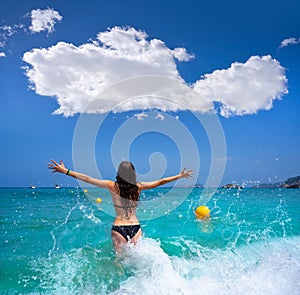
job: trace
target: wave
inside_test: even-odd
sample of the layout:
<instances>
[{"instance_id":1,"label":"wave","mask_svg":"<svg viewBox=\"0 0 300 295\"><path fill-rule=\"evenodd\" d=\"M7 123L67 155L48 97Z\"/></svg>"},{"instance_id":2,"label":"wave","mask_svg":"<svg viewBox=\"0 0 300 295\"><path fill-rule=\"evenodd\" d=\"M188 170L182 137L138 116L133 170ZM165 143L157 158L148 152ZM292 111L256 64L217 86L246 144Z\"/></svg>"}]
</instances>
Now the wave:
<instances>
[{"instance_id":1,"label":"wave","mask_svg":"<svg viewBox=\"0 0 300 295\"><path fill-rule=\"evenodd\" d=\"M204 248L192 241L184 241L188 254L182 257L174 256L168 256L162 249L159 242L149 239L145 239L136 247L132 247L123 263L134 271L132 276L122 283L119 290L111 294L228 294L299 294L300 288L300 249L299 245L300 237L290 239L280 239L267 243L258 243L235 249L220 250Z\"/></svg>"},{"instance_id":2,"label":"wave","mask_svg":"<svg viewBox=\"0 0 300 295\"><path fill-rule=\"evenodd\" d=\"M110 243L103 244L97 249L88 247L77 249L65 254L61 254L37 261L34 265L36 276L40 278L38 289L40 294L89 294L134 295L141 294L145 295L166 294L215 294L268 294L272 295L287 294L299 294L300 288L300 236L289 238L277 238L271 241L254 243L236 248L218 249L212 249L190 240L173 241L167 246L184 248L181 256L168 254L168 249L158 240L143 238L134 246L129 244L121 256L117 256L113 253Z\"/></svg>"}]
</instances>

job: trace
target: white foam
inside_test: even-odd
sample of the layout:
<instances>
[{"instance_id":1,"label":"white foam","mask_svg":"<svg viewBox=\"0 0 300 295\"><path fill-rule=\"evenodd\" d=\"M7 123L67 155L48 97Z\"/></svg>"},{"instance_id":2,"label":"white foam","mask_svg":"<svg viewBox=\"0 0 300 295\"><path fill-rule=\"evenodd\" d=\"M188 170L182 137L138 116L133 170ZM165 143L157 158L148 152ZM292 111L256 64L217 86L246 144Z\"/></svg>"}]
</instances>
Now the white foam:
<instances>
[{"instance_id":1,"label":"white foam","mask_svg":"<svg viewBox=\"0 0 300 295\"><path fill-rule=\"evenodd\" d=\"M113 258L107 253L103 253L103 251L87 247L83 248L75 249L68 253L50 256L46 259L41 259L36 262L33 262L33 267L38 276L40 282L39 287L40 291L39 294L64 295L82 295L107 294L109 282L105 277L105 273L112 273L114 278L114 270L115 266L113 262ZM117 283L114 289L119 285Z\"/></svg>"},{"instance_id":2,"label":"white foam","mask_svg":"<svg viewBox=\"0 0 300 295\"><path fill-rule=\"evenodd\" d=\"M192 247L192 257L170 257L161 249L159 241L144 238L138 245L127 252L123 261L124 265L132 270L132 275L124 281L119 290L112 294L141 294L145 295L166 294L215 294L267 294L271 295L292 294L300 294L300 249L299 244L300 238L292 239L279 239L271 243L249 245L235 250L229 249L222 250L218 249L205 249L191 241L186 241L186 246Z\"/></svg>"},{"instance_id":3,"label":"white foam","mask_svg":"<svg viewBox=\"0 0 300 295\"><path fill-rule=\"evenodd\" d=\"M149 239L143 239L135 246L129 247L131 248L125 255L123 262L126 267L131 269L133 275L125 281L118 292L113 294L170 294L191 294L192 290L187 280L186 280L176 271L170 258L162 249L159 242Z\"/></svg>"},{"instance_id":4,"label":"white foam","mask_svg":"<svg viewBox=\"0 0 300 295\"><path fill-rule=\"evenodd\" d=\"M52 294L67 295L84 294L143 295L192 294L211 295L266 294L270 295L293 294L300 294L300 236L288 239L282 238L269 242L249 244L239 248L213 249L205 247L193 241L183 239L171 242L172 246L180 249L181 256L170 256L164 251L159 240L143 238L134 246L129 244L126 250L116 263L115 258L111 253L111 245L104 249L83 248L42 260L36 267L40 281L41 294ZM166 247L171 246L169 241Z\"/></svg>"}]
</instances>

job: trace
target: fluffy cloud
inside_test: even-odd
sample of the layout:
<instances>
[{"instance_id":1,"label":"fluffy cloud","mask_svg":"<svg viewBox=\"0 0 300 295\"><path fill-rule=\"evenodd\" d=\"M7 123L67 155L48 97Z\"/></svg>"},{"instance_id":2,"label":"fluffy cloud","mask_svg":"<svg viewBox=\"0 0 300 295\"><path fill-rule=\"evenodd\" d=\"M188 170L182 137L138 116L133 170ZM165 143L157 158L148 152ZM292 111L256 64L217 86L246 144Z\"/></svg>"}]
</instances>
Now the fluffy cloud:
<instances>
[{"instance_id":1,"label":"fluffy cloud","mask_svg":"<svg viewBox=\"0 0 300 295\"><path fill-rule=\"evenodd\" d=\"M25 17L30 17L31 23L29 27L22 23L11 25L5 25L0 27L0 48L4 48L6 45L9 38L15 34L21 31L28 32L28 30L33 33L37 33L46 30L50 33L54 31L54 27L57 21L62 20L62 16L58 12L51 8L48 8L44 10L38 9L32 10L31 12L26 14Z\"/></svg>"},{"instance_id":2,"label":"fluffy cloud","mask_svg":"<svg viewBox=\"0 0 300 295\"><path fill-rule=\"evenodd\" d=\"M282 41L280 47L281 48L291 45L294 45L300 43L300 38L298 39L297 39L293 37L289 38L287 38Z\"/></svg>"},{"instance_id":3,"label":"fluffy cloud","mask_svg":"<svg viewBox=\"0 0 300 295\"><path fill-rule=\"evenodd\" d=\"M72 44L61 42L47 49L35 49L24 54L23 60L32 66L26 68L26 73L34 90L40 95L53 96L57 98L60 107L55 113L67 116L83 112L105 112L110 111L123 101L122 93L109 95L101 100L97 108L93 109L91 103L97 95L113 84L125 79L147 75L160 76L182 80L177 70L175 60L180 50L180 59L189 60L190 56L184 51L177 49L171 50L161 41L157 39L146 40L147 36L144 32L138 31L133 28L122 28L116 27L110 30L98 34L98 39L78 47ZM141 98L133 105L130 101L119 107L119 111L137 109L152 108L153 101L157 101L155 107L164 108L164 102L148 98L149 96ZM147 85L141 84L137 85L133 84L127 97L134 97L134 90L139 90L136 95L141 94ZM88 104L90 108L86 109Z\"/></svg>"},{"instance_id":4,"label":"fluffy cloud","mask_svg":"<svg viewBox=\"0 0 300 295\"><path fill-rule=\"evenodd\" d=\"M7 55L3 52L0 52L0 57L5 57Z\"/></svg>"},{"instance_id":5,"label":"fluffy cloud","mask_svg":"<svg viewBox=\"0 0 300 295\"><path fill-rule=\"evenodd\" d=\"M80 46L62 42L48 48L34 49L24 54L23 60L30 65L24 68L34 91L39 95L56 97L60 108L53 113L68 116L78 113L102 113L112 111L118 112L132 110L139 110L155 108L165 111L174 111L186 109L199 112L208 112L219 108L222 116L251 114L263 109L270 109L274 99L279 99L286 91L286 80L283 69L277 61L268 56L261 57L253 56L245 63L233 63L230 68L216 71L203 77L192 86L187 85L178 72L175 60L180 62L191 60L194 56L188 53L185 48L169 49L163 41L156 39L149 39L146 33L130 27L125 28L115 27L97 35L97 39Z\"/></svg>"},{"instance_id":6,"label":"fluffy cloud","mask_svg":"<svg viewBox=\"0 0 300 295\"><path fill-rule=\"evenodd\" d=\"M192 54L188 54L185 48L175 48L173 51L173 53L174 57L178 59L178 61L189 61L189 60L194 58L194 55Z\"/></svg>"},{"instance_id":7,"label":"fluffy cloud","mask_svg":"<svg viewBox=\"0 0 300 295\"><path fill-rule=\"evenodd\" d=\"M254 114L259 110L269 110L272 106L273 100L278 99L283 95L287 93L285 72L284 68L280 66L279 62L269 56L252 56L244 64L240 63L233 63L229 69L217 70L210 74L206 74L203 78L195 83L194 90L199 93L208 100L219 103L220 115L227 117L234 115Z\"/></svg>"},{"instance_id":8,"label":"fluffy cloud","mask_svg":"<svg viewBox=\"0 0 300 295\"><path fill-rule=\"evenodd\" d=\"M62 19L62 17L58 12L51 8L44 9L46 10L36 9L31 11L31 26L30 24L29 29L32 33L36 33L47 30L49 34L50 33L54 31L54 27L57 21L63 20Z\"/></svg>"}]
</instances>

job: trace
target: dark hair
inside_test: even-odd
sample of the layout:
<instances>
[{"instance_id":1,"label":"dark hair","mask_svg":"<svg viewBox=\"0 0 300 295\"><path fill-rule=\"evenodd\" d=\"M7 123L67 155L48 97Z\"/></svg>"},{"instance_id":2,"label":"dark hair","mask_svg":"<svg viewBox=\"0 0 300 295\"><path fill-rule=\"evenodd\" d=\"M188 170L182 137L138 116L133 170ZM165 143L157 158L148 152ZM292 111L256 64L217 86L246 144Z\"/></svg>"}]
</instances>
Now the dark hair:
<instances>
[{"instance_id":1,"label":"dark hair","mask_svg":"<svg viewBox=\"0 0 300 295\"><path fill-rule=\"evenodd\" d=\"M139 199L139 193L136 178L136 174L134 166L131 162L127 161L124 161L120 163L117 174L115 184L116 189L118 192L121 198L122 205L125 210L126 214L126 218L132 211L132 210L136 208L138 199Z\"/></svg>"}]
</instances>

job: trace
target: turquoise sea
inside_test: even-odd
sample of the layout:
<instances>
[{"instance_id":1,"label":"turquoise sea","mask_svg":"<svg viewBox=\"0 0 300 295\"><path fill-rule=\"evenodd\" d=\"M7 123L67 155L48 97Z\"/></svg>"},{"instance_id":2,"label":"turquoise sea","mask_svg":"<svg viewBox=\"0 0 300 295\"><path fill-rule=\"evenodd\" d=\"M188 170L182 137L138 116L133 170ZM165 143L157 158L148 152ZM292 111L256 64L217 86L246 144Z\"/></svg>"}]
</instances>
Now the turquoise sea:
<instances>
[{"instance_id":1,"label":"turquoise sea","mask_svg":"<svg viewBox=\"0 0 300 295\"><path fill-rule=\"evenodd\" d=\"M166 188L156 189L143 193L138 213L144 234L143 239L135 246L129 245L121 256L116 256L110 237L113 210L109 195L101 189L89 188L86 194L79 188L40 188L32 189L10 188L0 188L0 224L1 228L0 277L0 294L152 294L290 294L300 294L300 189L220 189L208 196L204 189ZM194 209L205 202L211 211L211 218L207 221L200 221L195 218ZM96 197L102 198L102 203L95 204Z\"/></svg>"}]
</instances>

